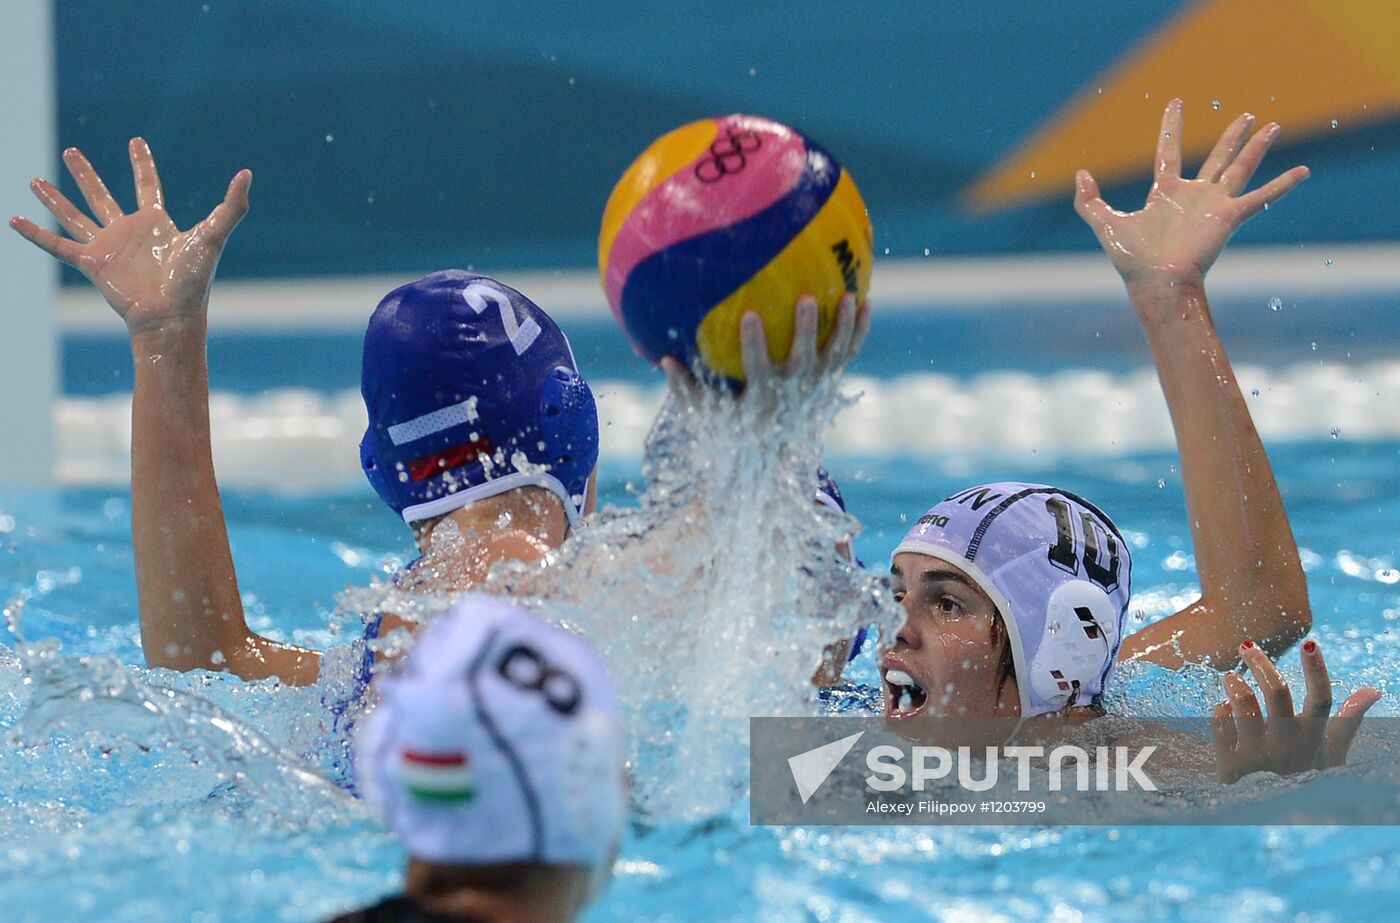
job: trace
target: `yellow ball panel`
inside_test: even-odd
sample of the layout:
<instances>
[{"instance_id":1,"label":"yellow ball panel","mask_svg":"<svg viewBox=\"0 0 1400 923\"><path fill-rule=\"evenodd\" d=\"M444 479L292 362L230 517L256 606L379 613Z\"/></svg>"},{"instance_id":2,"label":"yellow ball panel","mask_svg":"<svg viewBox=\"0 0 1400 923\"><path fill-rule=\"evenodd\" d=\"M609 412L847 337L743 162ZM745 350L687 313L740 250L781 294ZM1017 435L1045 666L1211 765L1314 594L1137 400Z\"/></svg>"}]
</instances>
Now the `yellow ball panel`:
<instances>
[{"instance_id":1,"label":"yellow ball panel","mask_svg":"<svg viewBox=\"0 0 1400 923\"><path fill-rule=\"evenodd\" d=\"M711 369L731 379L744 380L738 323L744 314L754 310L763 318L770 357L775 363L785 361L791 348L797 299L808 294L815 296L819 306L819 342L824 342L833 325L841 298L851 290L862 305L866 300L873 261L873 232L863 200L849 174L843 170L835 191L808 225L772 260L730 296L710 310L697 329L697 343L702 360Z\"/></svg>"}]
</instances>

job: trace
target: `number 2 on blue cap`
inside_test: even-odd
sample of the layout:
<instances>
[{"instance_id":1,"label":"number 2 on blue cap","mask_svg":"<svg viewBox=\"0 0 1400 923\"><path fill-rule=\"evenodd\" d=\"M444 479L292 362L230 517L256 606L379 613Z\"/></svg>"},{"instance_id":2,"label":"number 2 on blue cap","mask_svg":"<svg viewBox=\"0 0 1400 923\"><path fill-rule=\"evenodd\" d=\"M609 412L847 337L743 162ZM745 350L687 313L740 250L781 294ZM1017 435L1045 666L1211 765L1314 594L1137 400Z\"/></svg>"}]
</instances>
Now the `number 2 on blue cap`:
<instances>
[{"instance_id":1,"label":"number 2 on blue cap","mask_svg":"<svg viewBox=\"0 0 1400 923\"><path fill-rule=\"evenodd\" d=\"M509 298L504 292L481 280L477 280L464 287L461 294L468 305L476 314L481 314L488 308L488 301L493 302L498 309L505 332L518 357L523 354L541 333L541 328L535 320L527 317L523 325L519 323Z\"/></svg>"}]
</instances>

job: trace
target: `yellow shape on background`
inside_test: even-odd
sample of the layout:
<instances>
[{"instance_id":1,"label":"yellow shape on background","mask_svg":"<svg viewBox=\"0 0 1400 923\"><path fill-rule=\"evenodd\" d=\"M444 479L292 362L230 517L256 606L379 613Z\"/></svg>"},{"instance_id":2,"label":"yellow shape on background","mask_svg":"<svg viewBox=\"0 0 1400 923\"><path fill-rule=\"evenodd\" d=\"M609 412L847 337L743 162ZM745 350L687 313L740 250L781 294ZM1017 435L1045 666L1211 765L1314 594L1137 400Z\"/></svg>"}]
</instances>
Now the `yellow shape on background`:
<instances>
[{"instance_id":1,"label":"yellow shape on background","mask_svg":"<svg viewBox=\"0 0 1400 923\"><path fill-rule=\"evenodd\" d=\"M1194 171L1228 123L1242 111L1253 112L1260 122L1279 121L1283 141L1296 141L1400 114L1400 0L1206 0L1190 7L1099 76L1022 145L965 190L963 199L977 213L1072 195L1074 172L1085 167L1104 185L1148 174L1162 110L1169 99L1179 95L1185 104L1184 171ZM1277 172L1292 164L1279 163Z\"/></svg>"}]
</instances>

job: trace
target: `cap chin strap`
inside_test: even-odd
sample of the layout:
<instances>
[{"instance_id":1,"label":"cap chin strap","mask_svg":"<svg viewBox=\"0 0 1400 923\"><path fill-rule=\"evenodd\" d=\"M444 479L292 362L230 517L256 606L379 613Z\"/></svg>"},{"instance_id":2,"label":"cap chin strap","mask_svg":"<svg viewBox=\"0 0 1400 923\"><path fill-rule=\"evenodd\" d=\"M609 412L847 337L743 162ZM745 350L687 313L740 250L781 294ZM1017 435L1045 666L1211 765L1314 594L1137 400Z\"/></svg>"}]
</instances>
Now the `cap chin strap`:
<instances>
[{"instance_id":1,"label":"cap chin strap","mask_svg":"<svg viewBox=\"0 0 1400 923\"><path fill-rule=\"evenodd\" d=\"M964 556L945 546L917 540L905 540L894 551L891 557L903 553L922 554L945 562L964 572L992 601L1000 615L1007 632L1016 676L1016 683L1020 708L1020 719L1016 727L1032 716L1029 688L1029 666L1026 662L1019 626L1010 603L984 572Z\"/></svg>"},{"instance_id":2,"label":"cap chin strap","mask_svg":"<svg viewBox=\"0 0 1400 923\"><path fill-rule=\"evenodd\" d=\"M402 512L403 520L410 525L415 522L447 514L481 500L526 486L537 486L548 490L561 500L570 530L577 528L582 511L575 506L565 487L557 478L545 473L513 472L427 502L406 507ZM587 481L585 487L585 498L587 494Z\"/></svg>"}]
</instances>

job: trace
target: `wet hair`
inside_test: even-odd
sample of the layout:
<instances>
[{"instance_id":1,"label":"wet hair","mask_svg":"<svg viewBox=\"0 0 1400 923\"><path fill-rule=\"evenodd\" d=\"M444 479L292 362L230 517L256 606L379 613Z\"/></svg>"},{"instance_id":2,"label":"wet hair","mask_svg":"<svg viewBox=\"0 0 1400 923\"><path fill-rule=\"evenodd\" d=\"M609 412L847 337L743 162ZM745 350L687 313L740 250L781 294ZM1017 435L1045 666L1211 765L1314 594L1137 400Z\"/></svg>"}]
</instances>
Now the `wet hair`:
<instances>
[{"instance_id":1,"label":"wet hair","mask_svg":"<svg viewBox=\"0 0 1400 923\"><path fill-rule=\"evenodd\" d=\"M998 666L998 674L996 693L999 702L1008 680L1016 676L1014 660L1009 635L1004 618L999 610L994 609L994 613L990 630L991 641L1001 649L1001 660Z\"/></svg>"},{"instance_id":2,"label":"wet hair","mask_svg":"<svg viewBox=\"0 0 1400 923\"><path fill-rule=\"evenodd\" d=\"M410 866L407 884L412 893L420 899L442 895L465 889L479 890L497 893L526 895L538 890L546 879L576 870L576 866L545 865L536 863L506 863L483 866L469 866L414 860Z\"/></svg>"},{"instance_id":3,"label":"wet hair","mask_svg":"<svg viewBox=\"0 0 1400 923\"><path fill-rule=\"evenodd\" d=\"M449 514L439 514L441 515L415 521L409 524L413 531L416 542L422 543L442 521L447 518Z\"/></svg>"}]
</instances>

